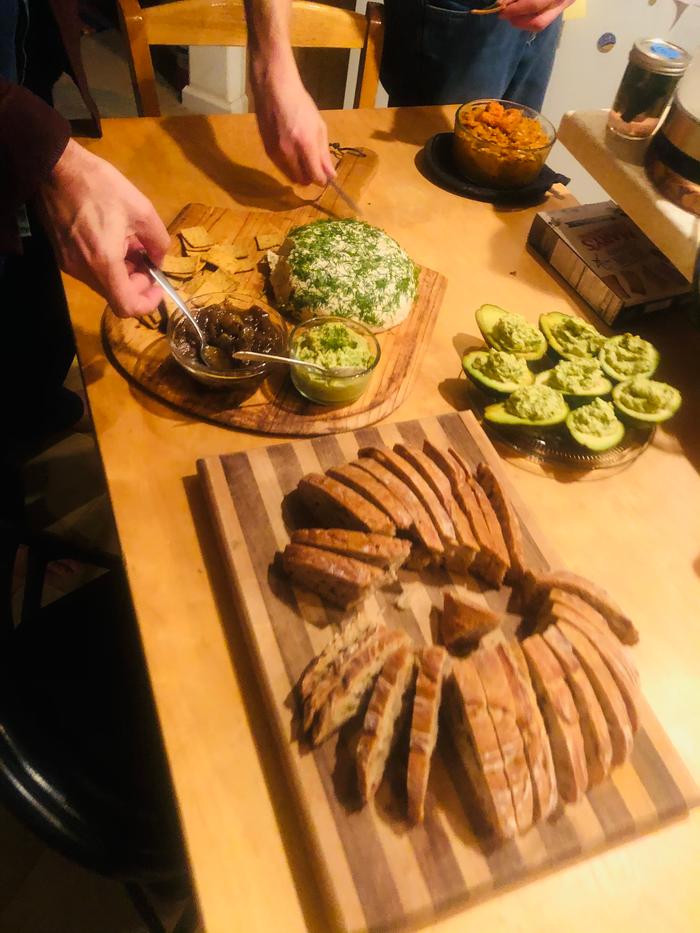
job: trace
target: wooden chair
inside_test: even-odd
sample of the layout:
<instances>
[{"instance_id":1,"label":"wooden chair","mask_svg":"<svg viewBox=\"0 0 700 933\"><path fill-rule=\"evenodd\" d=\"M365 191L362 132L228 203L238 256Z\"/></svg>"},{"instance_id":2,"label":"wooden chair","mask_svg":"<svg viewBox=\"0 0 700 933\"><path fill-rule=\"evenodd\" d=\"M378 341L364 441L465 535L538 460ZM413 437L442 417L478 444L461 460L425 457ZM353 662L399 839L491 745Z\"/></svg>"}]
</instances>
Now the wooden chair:
<instances>
[{"instance_id":1,"label":"wooden chair","mask_svg":"<svg viewBox=\"0 0 700 933\"><path fill-rule=\"evenodd\" d=\"M127 40L132 80L139 116L160 116L150 45L223 46L246 47L247 31L242 0L181 0L143 9L137 0L118 0L122 27ZM304 0L294 0L292 4L291 45L298 48L322 48L361 49L361 55L355 98L355 107L373 107L379 83L379 67L383 38L383 13L381 4L369 2L365 16L354 12Z\"/></svg>"}]
</instances>

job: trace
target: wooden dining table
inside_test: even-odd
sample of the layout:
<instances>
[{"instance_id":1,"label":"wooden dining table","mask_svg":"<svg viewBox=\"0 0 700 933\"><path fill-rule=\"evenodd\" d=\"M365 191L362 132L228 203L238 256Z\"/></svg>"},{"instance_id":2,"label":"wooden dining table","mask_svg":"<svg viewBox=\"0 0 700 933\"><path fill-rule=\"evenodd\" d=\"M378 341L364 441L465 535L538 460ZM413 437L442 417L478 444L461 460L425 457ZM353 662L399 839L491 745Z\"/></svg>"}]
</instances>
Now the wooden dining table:
<instances>
[{"instance_id":1,"label":"wooden dining table","mask_svg":"<svg viewBox=\"0 0 700 933\"><path fill-rule=\"evenodd\" d=\"M307 847L306 835L290 791L237 617L196 472L196 459L277 442L274 437L238 432L193 419L151 398L129 382L107 361L99 330L105 301L80 282L65 279L79 357L168 758L204 928L209 933L324 933L332 927ZM682 312L660 313L634 326L662 352L662 376L683 391L683 409L627 469L575 475L506 462L507 476L567 566L594 579L611 592L637 623L642 638L634 651L645 696L696 780L700 769L700 327ZM499 208L445 191L426 178L421 149L428 138L451 127L454 107L327 112L329 139L345 146L364 146L378 154L378 171L359 199L365 219L392 234L416 261L447 276L445 299L410 396L390 417L400 421L468 407L459 355L478 340L474 310L487 301L536 320L546 310L592 314L525 246L535 211L575 204L565 188L557 187L542 206ZM428 929L464 933L535 931L539 933L618 933L622 930L686 933L700 929L700 814L695 811L677 822L430 922ZM289 210L313 192L294 190L266 157L251 114L104 120L104 138L83 143L114 164L151 199L166 223L191 201L226 208Z\"/></svg>"}]
</instances>

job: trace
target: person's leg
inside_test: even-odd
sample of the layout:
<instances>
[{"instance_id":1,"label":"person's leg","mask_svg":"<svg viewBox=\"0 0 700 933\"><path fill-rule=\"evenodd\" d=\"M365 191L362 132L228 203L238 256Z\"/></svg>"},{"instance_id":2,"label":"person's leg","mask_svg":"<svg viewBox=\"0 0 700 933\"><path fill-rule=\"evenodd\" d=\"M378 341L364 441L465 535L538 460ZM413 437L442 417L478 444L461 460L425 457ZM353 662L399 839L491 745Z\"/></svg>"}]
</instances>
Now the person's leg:
<instances>
[{"instance_id":1,"label":"person's leg","mask_svg":"<svg viewBox=\"0 0 700 933\"><path fill-rule=\"evenodd\" d=\"M2 297L1 327L4 352L3 364L0 368L0 394L6 431L14 438L35 438L67 427L79 420L83 410L80 398L62 387L75 352L74 344L61 277L51 245L36 219L30 216L33 235L23 239L23 255L6 257L0 273L0 286Z\"/></svg>"},{"instance_id":2,"label":"person's leg","mask_svg":"<svg viewBox=\"0 0 700 933\"><path fill-rule=\"evenodd\" d=\"M550 78L561 34L563 18L559 17L544 30L535 34L528 34L528 39L523 50L514 75L505 92L506 99L516 101L540 112Z\"/></svg>"},{"instance_id":3,"label":"person's leg","mask_svg":"<svg viewBox=\"0 0 700 933\"><path fill-rule=\"evenodd\" d=\"M493 16L475 16L469 10L483 6L482 0L434 0L430 4L424 0L386 0L385 50L382 65L382 81L389 94L390 105L403 106L460 103L484 97L502 98L515 76L530 35Z\"/></svg>"}]
</instances>

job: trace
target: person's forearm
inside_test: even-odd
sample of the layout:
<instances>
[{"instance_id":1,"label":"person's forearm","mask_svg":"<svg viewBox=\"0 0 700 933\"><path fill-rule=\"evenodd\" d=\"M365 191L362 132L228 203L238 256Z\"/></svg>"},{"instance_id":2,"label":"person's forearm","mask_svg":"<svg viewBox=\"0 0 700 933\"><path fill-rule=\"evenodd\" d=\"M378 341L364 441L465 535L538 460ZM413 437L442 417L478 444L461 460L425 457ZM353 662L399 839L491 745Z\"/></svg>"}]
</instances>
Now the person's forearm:
<instances>
[{"instance_id":1,"label":"person's forearm","mask_svg":"<svg viewBox=\"0 0 700 933\"><path fill-rule=\"evenodd\" d=\"M254 76L261 77L272 70L284 68L296 68L291 48L290 35L291 0L244 0L248 30L248 46L251 58L251 69Z\"/></svg>"}]
</instances>

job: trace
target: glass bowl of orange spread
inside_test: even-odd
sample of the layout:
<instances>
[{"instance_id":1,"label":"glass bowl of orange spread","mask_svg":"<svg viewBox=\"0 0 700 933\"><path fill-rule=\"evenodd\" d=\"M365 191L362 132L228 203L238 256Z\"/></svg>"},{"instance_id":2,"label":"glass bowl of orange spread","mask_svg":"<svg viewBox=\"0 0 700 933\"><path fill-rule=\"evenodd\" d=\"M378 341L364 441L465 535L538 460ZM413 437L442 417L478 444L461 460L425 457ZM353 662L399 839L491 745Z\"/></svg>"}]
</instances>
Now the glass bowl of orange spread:
<instances>
[{"instance_id":1,"label":"glass bowl of orange spread","mask_svg":"<svg viewBox=\"0 0 700 933\"><path fill-rule=\"evenodd\" d=\"M482 99L463 104L458 110L455 117L453 152L456 167L467 179L491 188L512 189L523 187L534 181L540 173L556 139L556 132L551 122L536 111L517 103L504 100Z\"/></svg>"}]
</instances>

